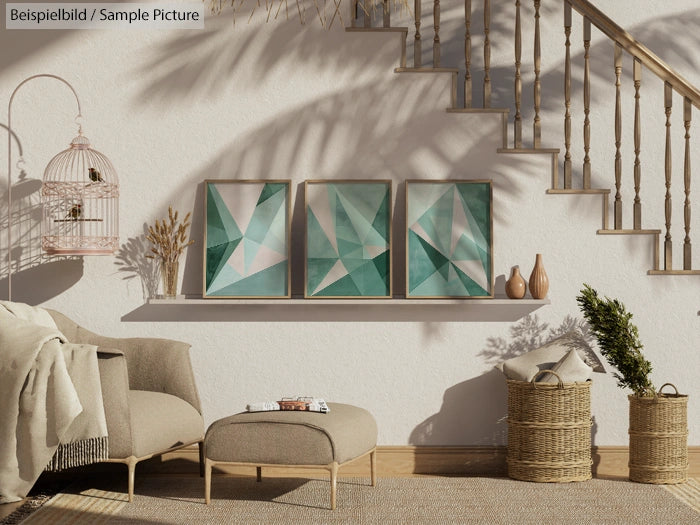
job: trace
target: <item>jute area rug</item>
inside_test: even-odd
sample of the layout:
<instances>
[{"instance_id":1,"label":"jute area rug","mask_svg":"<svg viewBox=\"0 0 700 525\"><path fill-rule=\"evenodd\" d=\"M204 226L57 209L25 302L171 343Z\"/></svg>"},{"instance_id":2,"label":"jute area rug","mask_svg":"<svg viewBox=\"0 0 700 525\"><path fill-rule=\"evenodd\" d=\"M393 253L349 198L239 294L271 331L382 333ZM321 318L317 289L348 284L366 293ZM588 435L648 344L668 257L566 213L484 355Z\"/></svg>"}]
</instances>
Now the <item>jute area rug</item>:
<instances>
[{"instance_id":1,"label":"jute area rug","mask_svg":"<svg viewBox=\"0 0 700 525\"><path fill-rule=\"evenodd\" d=\"M586 482L563 484L530 483L500 478L454 477L380 478L376 487L371 487L367 478L341 478L338 483L337 510L329 510L329 484L327 479L265 478L259 484L254 478L214 477L212 485L212 503L206 506L203 499L203 480L199 478L164 477L142 477L137 483L134 501L128 504L122 486L108 486L110 482L91 480L88 489L74 486L57 495L21 523L25 525L93 524L337 524L505 524L565 523L570 524L679 524L687 525L700 524L700 484L696 479L677 486L659 486L612 480L594 479Z\"/></svg>"}]
</instances>

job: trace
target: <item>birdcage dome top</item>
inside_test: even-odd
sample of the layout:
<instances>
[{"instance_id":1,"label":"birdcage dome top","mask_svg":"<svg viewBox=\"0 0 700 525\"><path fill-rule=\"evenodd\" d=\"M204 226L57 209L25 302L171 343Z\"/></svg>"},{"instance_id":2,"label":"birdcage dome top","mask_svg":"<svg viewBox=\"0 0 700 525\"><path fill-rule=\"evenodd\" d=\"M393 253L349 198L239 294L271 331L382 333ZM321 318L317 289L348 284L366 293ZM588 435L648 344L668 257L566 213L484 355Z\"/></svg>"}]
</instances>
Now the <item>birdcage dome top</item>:
<instances>
[{"instance_id":1,"label":"birdcage dome top","mask_svg":"<svg viewBox=\"0 0 700 525\"><path fill-rule=\"evenodd\" d=\"M53 157L46 167L43 179L45 183L53 181L60 182L73 182L83 184L99 183L103 185L102 190L106 189L105 184L115 190L118 186L118 179L115 168L107 157L92 147L89 139L80 132L71 142L69 147Z\"/></svg>"},{"instance_id":2,"label":"birdcage dome top","mask_svg":"<svg viewBox=\"0 0 700 525\"><path fill-rule=\"evenodd\" d=\"M80 133L79 135L74 138L71 142L70 147L72 149L86 149L90 148L90 143L89 139Z\"/></svg>"}]
</instances>

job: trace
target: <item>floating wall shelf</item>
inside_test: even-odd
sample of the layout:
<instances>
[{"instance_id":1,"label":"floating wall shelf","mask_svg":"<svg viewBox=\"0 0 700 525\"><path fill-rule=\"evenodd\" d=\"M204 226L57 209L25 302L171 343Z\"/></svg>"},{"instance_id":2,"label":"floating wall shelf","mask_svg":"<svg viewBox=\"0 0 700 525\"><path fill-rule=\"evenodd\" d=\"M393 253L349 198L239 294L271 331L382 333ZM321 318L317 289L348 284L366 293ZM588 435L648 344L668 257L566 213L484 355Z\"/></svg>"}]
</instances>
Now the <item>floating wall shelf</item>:
<instances>
[{"instance_id":1,"label":"floating wall shelf","mask_svg":"<svg viewBox=\"0 0 700 525\"><path fill-rule=\"evenodd\" d=\"M550 299L538 300L531 299L513 300L503 297L488 299L407 299L403 298L381 299L305 299L296 297L289 299L204 299L200 296L180 297L173 299L151 298L148 303L125 315L122 321L199 322L500 322L515 321L550 303Z\"/></svg>"}]
</instances>

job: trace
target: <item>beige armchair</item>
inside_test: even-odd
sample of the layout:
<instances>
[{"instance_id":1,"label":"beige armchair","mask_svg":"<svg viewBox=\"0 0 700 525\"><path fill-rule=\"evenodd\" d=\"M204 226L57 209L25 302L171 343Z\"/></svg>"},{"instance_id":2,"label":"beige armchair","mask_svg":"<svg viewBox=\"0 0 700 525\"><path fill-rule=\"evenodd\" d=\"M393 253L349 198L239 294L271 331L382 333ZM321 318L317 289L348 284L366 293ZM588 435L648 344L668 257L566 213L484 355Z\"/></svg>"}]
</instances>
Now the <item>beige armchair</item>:
<instances>
[{"instance_id":1,"label":"beige armchair","mask_svg":"<svg viewBox=\"0 0 700 525\"><path fill-rule=\"evenodd\" d=\"M199 398L194 379L189 354L189 344L171 340L151 338L113 338L100 336L85 329L57 311L48 310L58 327L71 343L98 345L98 359L109 442L109 462L125 463L128 468L128 498L132 501L134 489L135 466L139 462L198 442L200 457L200 473L203 474L203 450L204 426Z\"/></svg>"}]
</instances>

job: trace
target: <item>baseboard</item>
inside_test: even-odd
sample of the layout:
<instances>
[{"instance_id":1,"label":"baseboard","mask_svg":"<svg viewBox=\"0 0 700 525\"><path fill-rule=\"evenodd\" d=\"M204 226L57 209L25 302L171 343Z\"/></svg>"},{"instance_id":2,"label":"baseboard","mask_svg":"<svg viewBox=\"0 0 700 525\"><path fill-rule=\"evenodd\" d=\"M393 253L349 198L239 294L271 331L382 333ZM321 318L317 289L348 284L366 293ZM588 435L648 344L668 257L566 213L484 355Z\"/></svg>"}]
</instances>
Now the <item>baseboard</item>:
<instances>
[{"instance_id":1,"label":"baseboard","mask_svg":"<svg viewBox=\"0 0 700 525\"><path fill-rule=\"evenodd\" d=\"M506 446L378 446L377 451L377 472L380 477L423 475L471 475L502 476L506 475ZM628 448L624 446L597 446L592 448L593 476L600 478L628 478ZM143 463L143 472L165 474L182 474L198 472L198 448L194 446L169 453L161 457ZM363 459L346 464L338 474L342 476L369 476L369 460ZM689 477L700 477L700 446L689 447ZM309 470L279 468L269 472L269 476L309 476ZM252 475L246 468L222 466L216 468L219 474L234 475Z\"/></svg>"}]
</instances>

